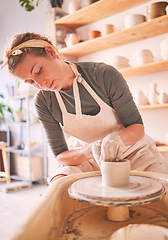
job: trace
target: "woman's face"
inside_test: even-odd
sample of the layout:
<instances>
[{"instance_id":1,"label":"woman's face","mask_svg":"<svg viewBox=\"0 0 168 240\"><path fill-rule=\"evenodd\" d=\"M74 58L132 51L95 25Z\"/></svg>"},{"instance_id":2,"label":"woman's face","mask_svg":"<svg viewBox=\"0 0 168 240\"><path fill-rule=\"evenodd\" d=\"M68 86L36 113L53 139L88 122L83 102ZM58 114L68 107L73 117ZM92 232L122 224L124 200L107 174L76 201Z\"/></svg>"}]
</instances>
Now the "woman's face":
<instances>
[{"instance_id":1,"label":"woman's face","mask_svg":"<svg viewBox=\"0 0 168 240\"><path fill-rule=\"evenodd\" d=\"M51 54L47 53L47 56L35 56L31 54L27 54L22 61L17 66L14 72L14 75L24 80L25 83L28 83L40 89L58 91L64 88L66 88L66 84L65 80L66 80L64 65L65 64L62 60L58 59L56 55L54 56Z\"/></svg>"}]
</instances>

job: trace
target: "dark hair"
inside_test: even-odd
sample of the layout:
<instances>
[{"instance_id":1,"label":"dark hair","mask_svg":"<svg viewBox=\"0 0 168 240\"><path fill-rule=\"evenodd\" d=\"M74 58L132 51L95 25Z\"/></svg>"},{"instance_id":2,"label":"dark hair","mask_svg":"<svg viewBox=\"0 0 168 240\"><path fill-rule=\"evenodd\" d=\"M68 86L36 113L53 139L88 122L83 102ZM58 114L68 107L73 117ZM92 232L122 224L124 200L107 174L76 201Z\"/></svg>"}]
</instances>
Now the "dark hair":
<instances>
[{"instance_id":1,"label":"dark hair","mask_svg":"<svg viewBox=\"0 0 168 240\"><path fill-rule=\"evenodd\" d=\"M39 34L38 34L31 32L27 32L25 33L19 34L15 36L11 44L11 45L10 49L7 49L6 55L6 56L8 59L8 66L9 72L13 73L15 68L16 68L17 64L21 62L22 60L26 55L27 54L34 54L35 56L46 55L45 49L40 47L27 47L21 48L21 49L23 53L18 55L10 55L8 58L7 53L7 52L14 48L15 47L29 40L37 39L39 40L43 40L51 44L52 44L51 41L48 40L48 38L44 37Z\"/></svg>"}]
</instances>

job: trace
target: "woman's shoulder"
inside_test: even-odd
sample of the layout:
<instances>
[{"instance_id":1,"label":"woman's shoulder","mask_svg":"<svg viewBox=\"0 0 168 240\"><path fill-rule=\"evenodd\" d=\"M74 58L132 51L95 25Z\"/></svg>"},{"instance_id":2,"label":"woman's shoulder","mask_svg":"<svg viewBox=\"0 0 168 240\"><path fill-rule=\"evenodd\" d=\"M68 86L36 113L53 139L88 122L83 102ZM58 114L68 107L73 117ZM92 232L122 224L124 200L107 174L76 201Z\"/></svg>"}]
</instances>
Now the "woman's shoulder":
<instances>
[{"instance_id":1,"label":"woman's shoulder","mask_svg":"<svg viewBox=\"0 0 168 240\"><path fill-rule=\"evenodd\" d=\"M35 94L34 99L35 104L37 104L41 102L44 102L49 103L52 99L54 95L55 98L55 93L53 91L45 90L40 90Z\"/></svg>"}]
</instances>

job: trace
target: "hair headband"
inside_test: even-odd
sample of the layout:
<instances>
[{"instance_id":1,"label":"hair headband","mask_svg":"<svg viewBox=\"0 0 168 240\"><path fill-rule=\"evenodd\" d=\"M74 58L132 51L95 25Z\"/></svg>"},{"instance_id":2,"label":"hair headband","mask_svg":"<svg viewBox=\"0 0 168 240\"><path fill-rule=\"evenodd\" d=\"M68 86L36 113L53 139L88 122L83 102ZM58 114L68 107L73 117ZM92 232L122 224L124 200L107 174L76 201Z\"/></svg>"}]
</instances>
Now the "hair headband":
<instances>
[{"instance_id":1,"label":"hair headband","mask_svg":"<svg viewBox=\"0 0 168 240\"><path fill-rule=\"evenodd\" d=\"M21 48L30 47L39 47L43 48L47 46L53 47L52 48L58 56L60 54L58 50L55 46L44 40L33 39L22 43L10 50L6 53L7 60L2 64L1 69L2 70L4 66L8 63L8 60L11 55L19 55L23 53L23 50L22 52Z\"/></svg>"}]
</instances>

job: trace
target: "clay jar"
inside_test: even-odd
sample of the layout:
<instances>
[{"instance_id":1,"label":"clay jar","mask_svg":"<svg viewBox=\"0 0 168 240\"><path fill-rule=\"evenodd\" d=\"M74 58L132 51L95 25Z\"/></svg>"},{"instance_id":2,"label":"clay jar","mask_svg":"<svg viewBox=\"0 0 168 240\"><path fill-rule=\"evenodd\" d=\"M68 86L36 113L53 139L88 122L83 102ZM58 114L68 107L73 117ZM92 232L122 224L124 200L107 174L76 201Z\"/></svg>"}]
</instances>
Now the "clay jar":
<instances>
[{"instance_id":1,"label":"clay jar","mask_svg":"<svg viewBox=\"0 0 168 240\"><path fill-rule=\"evenodd\" d=\"M90 40L101 36L101 32L99 31L93 30L89 32L88 35L88 39Z\"/></svg>"},{"instance_id":2,"label":"clay jar","mask_svg":"<svg viewBox=\"0 0 168 240\"><path fill-rule=\"evenodd\" d=\"M110 24L106 24L108 25L104 25L102 28L101 35L104 36L105 36L113 32L114 30L114 25Z\"/></svg>"},{"instance_id":3,"label":"clay jar","mask_svg":"<svg viewBox=\"0 0 168 240\"><path fill-rule=\"evenodd\" d=\"M136 65L139 66L149 63L153 62L154 58L152 52L148 49L140 49L142 50L137 50L135 54Z\"/></svg>"},{"instance_id":4,"label":"clay jar","mask_svg":"<svg viewBox=\"0 0 168 240\"><path fill-rule=\"evenodd\" d=\"M159 94L158 99L159 104L163 104L168 103L168 95L164 92L163 92Z\"/></svg>"},{"instance_id":5,"label":"clay jar","mask_svg":"<svg viewBox=\"0 0 168 240\"><path fill-rule=\"evenodd\" d=\"M124 24L126 29L129 28L130 28L136 25L146 21L146 17L144 15L138 14L131 14L133 15L129 15L125 17Z\"/></svg>"},{"instance_id":6,"label":"clay jar","mask_svg":"<svg viewBox=\"0 0 168 240\"><path fill-rule=\"evenodd\" d=\"M112 65L117 68L120 69L128 67L130 67L129 63L129 59L125 57L121 56L116 55L118 56L113 55L115 56L113 56L110 58L111 62Z\"/></svg>"},{"instance_id":7,"label":"clay jar","mask_svg":"<svg viewBox=\"0 0 168 240\"><path fill-rule=\"evenodd\" d=\"M83 0L84 6L87 6L93 3L99 1L97 0Z\"/></svg>"},{"instance_id":8,"label":"clay jar","mask_svg":"<svg viewBox=\"0 0 168 240\"><path fill-rule=\"evenodd\" d=\"M81 9L81 5L80 1L76 0L69 0L68 9L69 14L73 14L74 12L80 9Z\"/></svg>"},{"instance_id":9,"label":"clay jar","mask_svg":"<svg viewBox=\"0 0 168 240\"><path fill-rule=\"evenodd\" d=\"M166 15L166 7L168 6L168 2L162 1L158 2L152 3L147 6L147 21L149 21L153 19L161 16Z\"/></svg>"},{"instance_id":10,"label":"clay jar","mask_svg":"<svg viewBox=\"0 0 168 240\"><path fill-rule=\"evenodd\" d=\"M135 95L135 99L134 99L137 106L144 105L148 105L149 103L148 99L145 95L141 90L138 90Z\"/></svg>"},{"instance_id":11,"label":"clay jar","mask_svg":"<svg viewBox=\"0 0 168 240\"><path fill-rule=\"evenodd\" d=\"M102 181L102 185L106 187L109 187L120 188L128 186L130 181L130 164L129 160L119 160L121 161L113 162L106 162L102 161L101 164Z\"/></svg>"},{"instance_id":12,"label":"clay jar","mask_svg":"<svg viewBox=\"0 0 168 240\"><path fill-rule=\"evenodd\" d=\"M155 83L151 83L150 85L150 89L148 95L148 99L150 104L153 105L158 104L158 100L159 94L157 91L157 84Z\"/></svg>"},{"instance_id":13,"label":"clay jar","mask_svg":"<svg viewBox=\"0 0 168 240\"><path fill-rule=\"evenodd\" d=\"M66 42L67 47L71 47L73 45L77 43L79 43L80 40L78 35L75 33L71 33L67 35L65 39L65 44Z\"/></svg>"}]
</instances>

